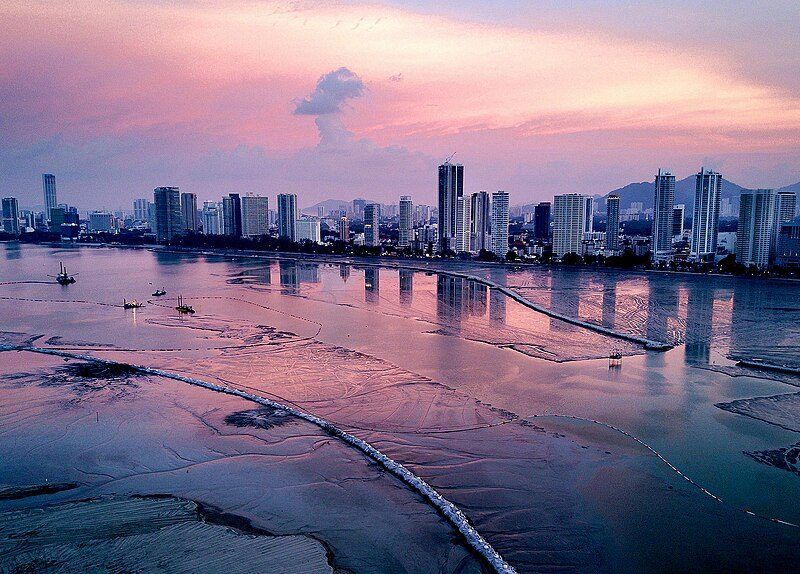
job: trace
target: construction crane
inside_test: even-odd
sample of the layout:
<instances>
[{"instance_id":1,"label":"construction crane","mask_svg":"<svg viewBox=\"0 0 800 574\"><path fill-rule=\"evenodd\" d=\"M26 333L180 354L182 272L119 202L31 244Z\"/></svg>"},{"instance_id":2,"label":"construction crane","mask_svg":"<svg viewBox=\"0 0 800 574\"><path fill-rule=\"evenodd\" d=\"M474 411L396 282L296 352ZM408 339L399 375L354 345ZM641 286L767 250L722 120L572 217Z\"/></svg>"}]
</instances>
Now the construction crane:
<instances>
[{"instance_id":1,"label":"construction crane","mask_svg":"<svg viewBox=\"0 0 800 574\"><path fill-rule=\"evenodd\" d=\"M445 159L444 163L446 164L450 163L450 162L457 152L453 152L452 154Z\"/></svg>"}]
</instances>

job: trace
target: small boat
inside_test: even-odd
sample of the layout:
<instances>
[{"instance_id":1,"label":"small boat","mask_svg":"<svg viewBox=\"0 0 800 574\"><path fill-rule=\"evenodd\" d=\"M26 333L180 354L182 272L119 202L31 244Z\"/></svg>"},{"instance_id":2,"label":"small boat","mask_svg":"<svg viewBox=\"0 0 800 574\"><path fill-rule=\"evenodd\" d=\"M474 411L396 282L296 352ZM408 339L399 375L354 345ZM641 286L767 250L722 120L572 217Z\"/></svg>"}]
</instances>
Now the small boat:
<instances>
[{"instance_id":1,"label":"small boat","mask_svg":"<svg viewBox=\"0 0 800 574\"><path fill-rule=\"evenodd\" d=\"M609 368L620 368L622 365L622 361L623 357L622 353L617 350L613 350L609 355Z\"/></svg>"},{"instance_id":2,"label":"small boat","mask_svg":"<svg viewBox=\"0 0 800 574\"><path fill-rule=\"evenodd\" d=\"M65 266L60 262L60 271L56 277L56 281L61 285L68 285L76 282L74 276L68 274Z\"/></svg>"},{"instance_id":3,"label":"small boat","mask_svg":"<svg viewBox=\"0 0 800 574\"><path fill-rule=\"evenodd\" d=\"M129 301L125 299L123 301L123 308L126 309L133 309L140 308L144 305L135 300L136 299Z\"/></svg>"},{"instance_id":4,"label":"small boat","mask_svg":"<svg viewBox=\"0 0 800 574\"><path fill-rule=\"evenodd\" d=\"M152 293L152 296L158 297L162 296L166 294L166 291L162 289L157 289L156 291Z\"/></svg>"},{"instance_id":5,"label":"small boat","mask_svg":"<svg viewBox=\"0 0 800 574\"><path fill-rule=\"evenodd\" d=\"M182 296L178 295L177 302L176 310L181 313L188 314L192 314L196 312L190 305L184 303Z\"/></svg>"}]
</instances>

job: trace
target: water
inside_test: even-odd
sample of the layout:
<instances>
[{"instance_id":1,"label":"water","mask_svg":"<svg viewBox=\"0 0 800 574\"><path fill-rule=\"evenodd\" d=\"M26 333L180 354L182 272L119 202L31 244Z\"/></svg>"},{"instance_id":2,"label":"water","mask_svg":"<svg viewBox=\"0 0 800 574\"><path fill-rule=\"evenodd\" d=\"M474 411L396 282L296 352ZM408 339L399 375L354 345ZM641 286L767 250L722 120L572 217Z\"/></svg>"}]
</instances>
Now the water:
<instances>
[{"instance_id":1,"label":"water","mask_svg":"<svg viewBox=\"0 0 800 574\"><path fill-rule=\"evenodd\" d=\"M155 367L247 390L323 417L400 461L460 507L492 545L521 572L546 570L609 571L739 569L789 570L799 530L744 514L741 509L800 524L798 475L751 453L777 450L798 443L797 433L767 422L778 418L771 403L757 403L761 420L724 410L714 405L754 397L797 393L792 376L751 372L735 365L735 359L748 357L799 365L796 283L576 270L520 270L447 264L432 267L465 271L511 287L538 305L627 333L677 344L672 351L657 352L542 315L482 285L444 274L334 263L299 262L105 248L59 249L8 244L0 261L0 281L41 281L64 261L79 282L67 287L36 283L0 285L0 327L4 341L24 342ZM392 512L391 505L338 507L309 483L300 488L311 505L327 510L312 530L349 568L370 572L369 548L352 522L367 525ZM428 552L450 557L445 572L464 567L465 548L440 539L454 534L431 509L402 519L409 502L399 502L393 517L399 531L421 528L427 539L387 536L383 546L404 545L415 559L401 561L387 549L383 571L434 570L417 558ZM176 495L234 508L263 499L265 487L248 479L276 471L249 462L245 471L226 458L241 486L238 498L211 486L200 489L188 478ZM44 421L14 425L1 441L5 473L0 482L12 483L19 466L40 467L39 456L25 458L8 440L43 433ZM365 463L352 455L344 465L312 450L296 456L304 467L363 476ZM557 413L612 424L647 443L687 476L725 502L721 503L694 487L634 440L608 428L579 420L536 416ZM249 510L247 517L274 532L275 496ZM283 505L285 534L298 534L307 505ZM190 396L215 413L221 398L177 387L170 391L172 397ZM182 294L198 312L190 318L173 311L175 295ZM148 390L147 410L170 412L170 402ZM625 353L622 369L609 369L606 357L612 348ZM122 297L152 301L140 310L122 310ZM207 453L206 439L187 433L186 444ZM162 286L169 292L159 300L148 295ZM137 438L144 453L153 436ZM34 385L24 396L39 396L42 387ZM25 371L27 359L6 370ZM59 474L59 465L48 464L48 473ZM6 393L4 412L14 411ZM144 408L125 404L118 412ZM115 477L118 467L100 470Z\"/></svg>"}]
</instances>

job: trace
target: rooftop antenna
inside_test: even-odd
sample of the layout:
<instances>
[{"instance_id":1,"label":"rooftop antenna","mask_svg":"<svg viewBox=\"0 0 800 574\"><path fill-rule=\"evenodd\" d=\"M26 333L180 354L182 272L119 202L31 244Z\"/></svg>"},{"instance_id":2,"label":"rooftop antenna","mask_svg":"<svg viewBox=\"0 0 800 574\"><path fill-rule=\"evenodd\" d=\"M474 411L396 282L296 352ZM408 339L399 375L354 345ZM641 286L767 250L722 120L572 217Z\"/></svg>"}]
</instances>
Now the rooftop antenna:
<instances>
[{"instance_id":1,"label":"rooftop antenna","mask_svg":"<svg viewBox=\"0 0 800 574\"><path fill-rule=\"evenodd\" d=\"M444 163L446 164L449 163L456 154L458 152L453 152L451 155L446 158Z\"/></svg>"}]
</instances>

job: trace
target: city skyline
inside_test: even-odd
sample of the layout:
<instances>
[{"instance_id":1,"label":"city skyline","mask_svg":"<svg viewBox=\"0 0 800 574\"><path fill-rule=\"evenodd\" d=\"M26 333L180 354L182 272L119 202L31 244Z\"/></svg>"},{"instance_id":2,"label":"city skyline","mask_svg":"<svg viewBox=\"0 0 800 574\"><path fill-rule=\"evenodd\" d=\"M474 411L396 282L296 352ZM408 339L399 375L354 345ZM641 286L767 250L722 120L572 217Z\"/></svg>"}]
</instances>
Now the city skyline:
<instances>
[{"instance_id":1,"label":"city skyline","mask_svg":"<svg viewBox=\"0 0 800 574\"><path fill-rule=\"evenodd\" d=\"M379 202L404 192L429 203L435 190L430 171L452 152L472 169L466 190L507 189L521 202L543 200L563 191L591 194L649 178L654 166L668 166L675 173L690 173L699 164L718 170L747 188L777 188L800 181L796 66L800 50L794 28L796 6L771 2L770 15L754 26L734 9L711 8L692 2L690 10L669 10L654 3L575 10L559 3L538 12L519 2L498 3L495 9L469 2L458 10L409 2L369 5L296 5L232 3L224 11L188 2L171 5L118 1L100 3L8 5L0 13L12 49L3 57L5 105L2 192L27 204L37 195L35 180L43 171L58 174L61 194L89 207L114 197L114 209L158 186L176 185L204 200L220 193L298 193L311 203L327 197L368 195ZM61 23L45 45L30 41L50 19ZM360 164L394 175L392 183L375 184ZM104 22L129 21L124 33ZM713 18L718 28L699 27L703 17ZM736 43L721 29L735 31ZM760 41L766 30L773 42Z\"/></svg>"}]
</instances>

